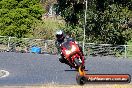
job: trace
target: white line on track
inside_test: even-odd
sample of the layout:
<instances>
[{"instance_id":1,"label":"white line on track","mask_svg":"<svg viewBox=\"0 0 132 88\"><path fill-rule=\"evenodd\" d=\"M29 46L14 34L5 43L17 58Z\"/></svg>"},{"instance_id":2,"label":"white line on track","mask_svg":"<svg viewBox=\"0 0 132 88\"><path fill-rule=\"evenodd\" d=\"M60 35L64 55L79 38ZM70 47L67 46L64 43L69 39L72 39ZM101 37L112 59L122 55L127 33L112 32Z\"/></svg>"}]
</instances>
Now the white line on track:
<instances>
[{"instance_id":1,"label":"white line on track","mask_svg":"<svg viewBox=\"0 0 132 88\"><path fill-rule=\"evenodd\" d=\"M10 73L8 71L4 70L0 70L0 78L3 78L9 76Z\"/></svg>"}]
</instances>

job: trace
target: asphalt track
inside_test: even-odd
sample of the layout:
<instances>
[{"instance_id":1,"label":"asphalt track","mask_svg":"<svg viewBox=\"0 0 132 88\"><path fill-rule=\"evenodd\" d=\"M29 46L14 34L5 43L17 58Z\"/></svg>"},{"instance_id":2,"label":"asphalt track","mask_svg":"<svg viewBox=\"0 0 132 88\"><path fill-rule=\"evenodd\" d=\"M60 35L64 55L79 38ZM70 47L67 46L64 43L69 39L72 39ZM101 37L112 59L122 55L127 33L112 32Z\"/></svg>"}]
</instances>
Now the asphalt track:
<instances>
[{"instance_id":1,"label":"asphalt track","mask_svg":"<svg viewBox=\"0 0 132 88\"><path fill-rule=\"evenodd\" d=\"M2 78L0 78L0 85L25 85L44 84L50 83L63 84L77 84L76 81L75 77L77 72L73 70L70 69L68 65L63 64L58 61L58 56L54 55L37 54L25 53L21 53L5 52L1 52L0 55L0 70L5 70L9 72L10 73L9 76ZM86 63L85 61L86 69L89 71L86 73L93 74L128 74L132 75L132 59L117 58L111 57L86 57Z\"/></svg>"}]
</instances>

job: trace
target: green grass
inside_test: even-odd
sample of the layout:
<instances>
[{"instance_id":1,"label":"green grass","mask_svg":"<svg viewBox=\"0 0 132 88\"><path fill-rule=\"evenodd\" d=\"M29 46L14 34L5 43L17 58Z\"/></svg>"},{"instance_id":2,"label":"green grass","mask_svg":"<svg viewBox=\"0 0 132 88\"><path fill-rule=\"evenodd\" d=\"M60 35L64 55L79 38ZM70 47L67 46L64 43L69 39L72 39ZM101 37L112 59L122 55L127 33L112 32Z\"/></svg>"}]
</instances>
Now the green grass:
<instances>
[{"instance_id":1,"label":"green grass","mask_svg":"<svg viewBox=\"0 0 132 88\"><path fill-rule=\"evenodd\" d=\"M48 18L43 19L43 21L42 22L38 22L35 28L35 30L33 30L34 38L44 39L49 40L49 39L53 39L55 34L56 30L61 29L65 27L65 23L64 20L53 17L53 18L48 17Z\"/></svg>"}]
</instances>

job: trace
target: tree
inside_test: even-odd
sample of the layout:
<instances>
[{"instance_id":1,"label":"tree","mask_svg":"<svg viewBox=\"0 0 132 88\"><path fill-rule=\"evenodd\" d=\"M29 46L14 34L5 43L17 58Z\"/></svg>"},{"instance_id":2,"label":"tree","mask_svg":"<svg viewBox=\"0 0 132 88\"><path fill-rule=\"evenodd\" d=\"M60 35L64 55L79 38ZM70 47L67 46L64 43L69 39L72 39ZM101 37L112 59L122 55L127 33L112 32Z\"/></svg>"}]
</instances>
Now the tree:
<instances>
[{"instance_id":1,"label":"tree","mask_svg":"<svg viewBox=\"0 0 132 88\"><path fill-rule=\"evenodd\" d=\"M93 42L95 41L99 43L103 43L120 44L125 44L130 40L132 35L132 31L130 26L124 27L123 26L127 24L130 20L131 22L132 11L128 9L130 8L126 6L123 6L122 4L115 2L111 3L108 1L103 1L101 2L95 2L96 4L95 8L92 10L92 14L91 12L88 12L87 27L87 32L88 36ZM101 5L97 5L99 4L101 3ZM88 19L91 18L93 19Z\"/></svg>"},{"instance_id":2,"label":"tree","mask_svg":"<svg viewBox=\"0 0 132 88\"><path fill-rule=\"evenodd\" d=\"M9 36L14 36L19 38L24 37L28 37L30 33L31 35L31 30L33 23L37 22L35 21L37 20L41 20L42 14L44 12L42 7L39 2L39 0L1 0L0 3L0 35Z\"/></svg>"},{"instance_id":3,"label":"tree","mask_svg":"<svg viewBox=\"0 0 132 88\"><path fill-rule=\"evenodd\" d=\"M78 2L78 0L57 0L57 4L58 3L56 7L56 9L57 13L61 15L67 23L72 25L75 26L77 26L75 25L79 23L81 19L80 19L82 14L84 10L83 11L84 5L82 2Z\"/></svg>"},{"instance_id":4,"label":"tree","mask_svg":"<svg viewBox=\"0 0 132 88\"><path fill-rule=\"evenodd\" d=\"M105 43L120 44L124 44L129 40L131 39L132 33L132 29L130 24L132 20L131 0L88 0L87 20L86 29L86 41L88 42ZM58 13L61 13L61 16L64 18L68 25L72 25L72 27L77 26L82 27L83 29L84 21L84 10L85 10L84 6L85 6L83 2L82 4L82 0L58 0L58 5L57 9ZM83 8L78 8L79 6ZM124 25L128 25L126 26L124 28Z\"/></svg>"}]
</instances>

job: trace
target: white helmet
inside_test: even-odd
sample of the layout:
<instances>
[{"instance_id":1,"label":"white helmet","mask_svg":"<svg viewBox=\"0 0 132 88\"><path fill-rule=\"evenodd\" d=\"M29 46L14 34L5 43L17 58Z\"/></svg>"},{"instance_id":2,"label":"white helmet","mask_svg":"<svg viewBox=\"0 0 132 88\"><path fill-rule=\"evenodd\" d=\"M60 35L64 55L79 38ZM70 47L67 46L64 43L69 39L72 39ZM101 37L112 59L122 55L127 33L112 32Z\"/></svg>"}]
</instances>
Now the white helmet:
<instances>
[{"instance_id":1,"label":"white helmet","mask_svg":"<svg viewBox=\"0 0 132 88\"><path fill-rule=\"evenodd\" d=\"M65 35L64 37L64 32L62 30L58 30L57 32L56 30L56 37L59 41L60 40L64 39Z\"/></svg>"}]
</instances>

